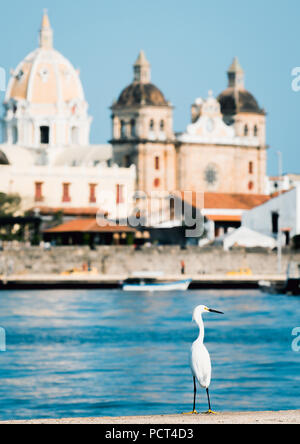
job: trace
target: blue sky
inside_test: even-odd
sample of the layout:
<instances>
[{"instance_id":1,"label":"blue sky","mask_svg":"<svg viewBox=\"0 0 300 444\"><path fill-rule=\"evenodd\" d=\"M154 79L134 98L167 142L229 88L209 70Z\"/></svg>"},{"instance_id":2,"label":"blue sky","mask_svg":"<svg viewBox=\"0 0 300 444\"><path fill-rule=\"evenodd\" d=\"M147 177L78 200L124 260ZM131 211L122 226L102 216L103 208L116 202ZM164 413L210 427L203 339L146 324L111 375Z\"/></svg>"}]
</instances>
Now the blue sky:
<instances>
[{"instance_id":1,"label":"blue sky","mask_svg":"<svg viewBox=\"0 0 300 444\"><path fill-rule=\"evenodd\" d=\"M252 92L268 113L267 132L269 150L268 174L277 174L277 160L276 151L281 150L283 154L283 167L285 172L300 173L299 151L300 139L299 111L300 107L300 92L294 92L291 87L293 68L300 66L299 31L300 0L209 0L150 0L77 0L16 0L2 5L1 12L0 66L4 67L8 74L37 44L42 12L44 8L48 8L51 24L54 29L55 47L67 57L80 72L93 121L91 140L94 144L108 141L111 133L110 112L108 108L121 91L132 79L132 66L140 49L144 49L152 67L152 80L175 106L174 119L174 131L183 131L190 120L190 106L196 97L206 96L211 88L217 96L227 85L226 71L234 56L238 56L246 74L246 88Z\"/></svg>"}]
</instances>

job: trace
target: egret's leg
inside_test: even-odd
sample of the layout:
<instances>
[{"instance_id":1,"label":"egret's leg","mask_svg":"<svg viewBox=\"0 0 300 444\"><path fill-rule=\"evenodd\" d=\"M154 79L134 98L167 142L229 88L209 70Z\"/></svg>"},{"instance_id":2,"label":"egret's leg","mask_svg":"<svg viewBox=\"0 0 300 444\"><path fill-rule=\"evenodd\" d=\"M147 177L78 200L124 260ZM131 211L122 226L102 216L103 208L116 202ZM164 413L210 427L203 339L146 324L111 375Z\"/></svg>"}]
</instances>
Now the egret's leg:
<instances>
[{"instance_id":1,"label":"egret's leg","mask_svg":"<svg viewBox=\"0 0 300 444\"><path fill-rule=\"evenodd\" d=\"M208 414L214 414L216 413L212 411L210 399L209 390L208 388L206 389L207 393L208 401L209 409L207 413Z\"/></svg>"},{"instance_id":2,"label":"egret's leg","mask_svg":"<svg viewBox=\"0 0 300 444\"><path fill-rule=\"evenodd\" d=\"M196 378L194 377L194 397L193 412L196 413L197 413L196 410L196 403L197 389L196 382Z\"/></svg>"},{"instance_id":3,"label":"egret's leg","mask_svg":"<svg viewBox=\"0 0 300 444\"><path fill-rule=\"evenodd\" d=\"M184 413L188 415L198 414L196 410L196 402L197 390L196 379L195 377L193 378L194 384L194 396L193 411L189 413Z\"/></svg>"}]
</instances>

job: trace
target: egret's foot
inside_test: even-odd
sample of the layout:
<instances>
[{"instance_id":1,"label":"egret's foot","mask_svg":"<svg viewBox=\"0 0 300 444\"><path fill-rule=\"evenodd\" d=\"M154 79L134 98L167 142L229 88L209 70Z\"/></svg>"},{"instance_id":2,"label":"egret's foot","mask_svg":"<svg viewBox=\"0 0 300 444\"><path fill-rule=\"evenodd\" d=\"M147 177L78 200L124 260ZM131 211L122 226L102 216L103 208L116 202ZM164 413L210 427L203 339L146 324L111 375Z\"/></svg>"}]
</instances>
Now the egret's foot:
<instances>
[{"instance_id":1,"label":"egret's foot","mask_svg":"<svg viewBox=\"0 0 300 444\"><path fill-rule=\"evenodd\" d=\"M194 411L186 413L183 413L183 415L198 415L198 413L195 409Z\"/></svg>"},{"instance_id":2,"label":"egret's foot","mask_svg":"<svg viewBox=\"0 0 300 444\"><path fill-rule=\"evenodd\" d=\"M211 414L216 415L219 413L213 411L210 409L204 414L209 414L207 415Z\"/></svg>"}]
</instances>

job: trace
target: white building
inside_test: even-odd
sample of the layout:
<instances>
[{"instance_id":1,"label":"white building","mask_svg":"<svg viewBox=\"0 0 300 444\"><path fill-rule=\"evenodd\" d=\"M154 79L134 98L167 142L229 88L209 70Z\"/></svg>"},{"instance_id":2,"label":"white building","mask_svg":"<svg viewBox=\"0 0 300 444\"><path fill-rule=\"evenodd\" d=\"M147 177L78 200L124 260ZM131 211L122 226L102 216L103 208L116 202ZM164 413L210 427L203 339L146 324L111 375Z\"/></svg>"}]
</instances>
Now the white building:
<instances>
[{"instance_id":1,"label":"white building","mask_svg":"<svg viewBox=\"0 0 300 444\"><path fill-rule=\"evenodd\" d=\"M279 195L252 209L244 212L242 219L242 226L269 236L277 237L277 232L280 230L285 236L283 236L283 242L289 243L290 238L300 234L300 186L296 186L296 187Z\"/></svg>"},{"instance_id":2,"label":"white building","mask_svg":"<svg viewBox=\"0 0 300 444\"><path fill-rule=\"evenodd\" d=\"M126 195L133 196L136 178L135 168L121 168L111 165L112 149L111 145L89 145L91 118L88 114L88 108L79 74L68 60L53 48L53 32L46 12L42 21L39 48L32 52L12 71L4 102L4 115L2 121L4 142L0 147L0 192L11 193L18 193L22 199L23 209L39 209L47 207L63 210L71 207L93 209L98 206L102 212L113 218L118 213L124 219L132 209L127 208Z\"/></svg>"},{"instance_id":3,"label":"white building","mask_svg":"<svg viewBox=\"0 0 300 444\"><path fill-rule=\"evenodd\" d=\"M294 187L298 185L300 185L300 175L298 174L286 174L280 177L268 177L267 179L266 190L266 194L271 195L280 191L287 191Z\"/></svg>"}]
</instances>

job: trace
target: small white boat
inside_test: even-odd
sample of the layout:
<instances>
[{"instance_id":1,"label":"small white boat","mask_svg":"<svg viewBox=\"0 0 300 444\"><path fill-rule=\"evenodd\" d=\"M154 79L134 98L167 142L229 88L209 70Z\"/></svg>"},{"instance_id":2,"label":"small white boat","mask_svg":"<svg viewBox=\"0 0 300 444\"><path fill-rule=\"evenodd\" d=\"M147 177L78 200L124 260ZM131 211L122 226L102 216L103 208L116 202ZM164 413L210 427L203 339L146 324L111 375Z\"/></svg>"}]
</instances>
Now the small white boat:
<instances>
[{"instance_id":1,"label":"small white boat","mask_svg":"<svg viewBox=\"0 0 300 444\"><path fill-rule=\"evenodd\" d=\"M184 280L180 281L158 281L153 278L130 278L123 282L123 286L122 287L123 291L132 292L155 292L178 291L187 291L192 281L191 279Z\"/></svg>"}]
</instances>

